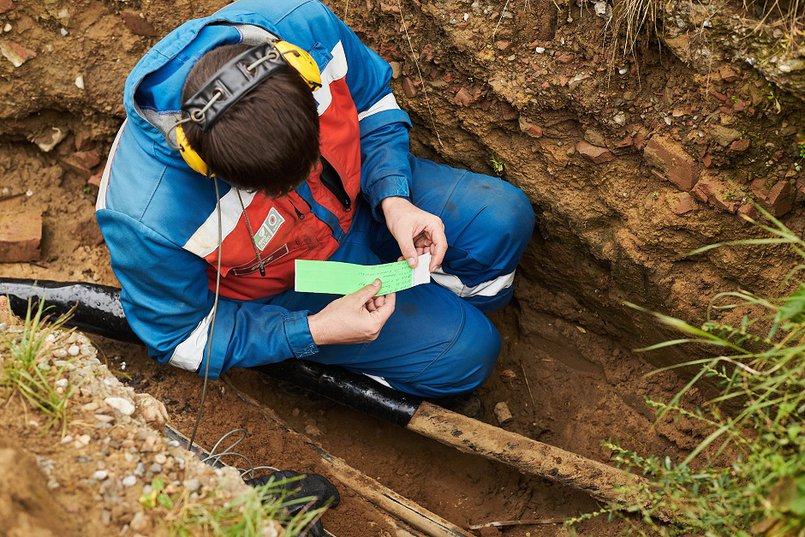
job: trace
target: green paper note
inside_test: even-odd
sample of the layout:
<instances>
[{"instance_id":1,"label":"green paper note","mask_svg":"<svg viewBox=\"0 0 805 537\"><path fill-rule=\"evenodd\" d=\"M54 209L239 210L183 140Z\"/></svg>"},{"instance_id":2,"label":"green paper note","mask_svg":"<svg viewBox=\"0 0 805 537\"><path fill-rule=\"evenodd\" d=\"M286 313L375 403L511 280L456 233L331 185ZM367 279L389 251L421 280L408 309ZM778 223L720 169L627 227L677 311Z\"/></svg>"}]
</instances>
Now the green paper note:
<instances>
[{"instance_id":1,"label":"green paper note","mask_svg":"<svg viewBox=\"0 0 805 537\"><path fill-rule=\"evenodd\" d=\"M413 269L405 261L376 265L362 265L342 262L307 260L296 259L295 264L295 292L306 292L345 295L350 294L370 284L376 279L380 279L382 284L378 295L383 295L407 289L430 281L429 265L431 258L430 254L424 254L419 257L417 268Z\"/></svg>"}]
</instances>

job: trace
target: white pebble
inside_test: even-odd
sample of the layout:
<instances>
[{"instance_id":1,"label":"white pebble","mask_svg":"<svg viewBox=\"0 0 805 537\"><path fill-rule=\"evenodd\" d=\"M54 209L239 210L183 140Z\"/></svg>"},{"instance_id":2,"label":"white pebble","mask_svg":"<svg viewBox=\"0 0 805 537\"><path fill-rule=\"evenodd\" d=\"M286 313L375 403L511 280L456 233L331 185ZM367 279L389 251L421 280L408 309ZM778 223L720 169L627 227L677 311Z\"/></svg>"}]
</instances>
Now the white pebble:
<instances>
[{"instance_id":1,"label":"white pebble","mask_svg":"<svg viewBox=\"0 0 805 537\"><path fill-rule=\"evenodd\" d=\"M624 67L621 68L620 67L618 71L620 75L624 75L628 72L628 68Z\"/></svg>"},{"instance_id":2,"label":"white pebble","mask_svg":"<svg viewBox=\"0 0 805 537\"><path fill-rule=\"evenodd\" d=\"M104 399L105 403L119 412L125 416L129 416L133 414L135 410L135 405L128 400L124 398L118 397L108 397Z\"/></svg>"},{"instance_id":3,"label":"white pebble","mask_svg":"<svg viewBox=\"0 0 805 537\"><path fill-rule=\"evenodd\" d=\"M66 28L62 27L61 29L60 27L60 34L63 36L67 36L69 32L68 31Z\"/></svg>"},{"instance_id":4,"label":"white pebble","mask_svg":"<svg viewBox=\"0 0 805 537\"><path fill-rule=\"evenodd\" d=\"M85 88L84 79L82 75L79 75L75 80L75 84L79 89L84 90Z\"/></svg>"},{"instance_id":5,"label":"white pebble","mask_svg":"<svg viewBox=\"0 0 805 537\"><path fill-rule=\"evenodd\" d=\"M543 47L539 47L539 46L535 48L535 52L538 54L542 54L545 53L546 49Z\"/></svg>"},{"instance_id":6,"label":"white pebble","mask_svg":"<svg viewBox=\"0 0 805 537\"><path fill-rule=\"evenodd\" d=\"M57 349L52 352L52 355L57 358L63 358L67 356L67 350L60 348L61 349Z\"/></svg>"},{"instance_id":7,"label":"white pebble","mask_svg":"<svg viewBox=\"0 0 805 537\"><path fill-rule=\"evenodd\" d=\"M137 478L133 475L129 475L125 477L124 477L121 482L124 487L130 487L136 484L137 480Z\"/></svg>"},{"instance_id":8,"label":"white pebble","mask_svg":"<svg viewBox=\"0 0 805 537\"><path fill-rule=\"evenodd\" d=\"M34 193L32 190L27 190L25 194L26 194L26 197L32 197Z\"/></svg>"},{"instance_id":9,"label":"white pebble","mask_svg":"<svg viewBox=\"0 0 805 537\"><path fill-rule=\"evenodd\" d=\"M95 472L94 472L92 477L97 480L100 481L105 480L108 476L108 472L105 470L99 470Z\"/></svg>"},{"instance_id":10,"label":"white pebble","mask_svg":"<svg viewBox=\"0 0 805 537\"><path fill-rule=\"evenodd\" d=\"M155 462L159 464L165 464L167 460L167 457L162 453L158 453L154 458Z\"/></svg>"},{"instance_id":11,"label":"white pebble","mask_svg":"<svg viewBox=\"0 0 805 537\"><path fill-rule=\"evenodd\" d=\"M201 486L200 480L196 479L188 479L183 482L184 487L191 492L195 492L199 490Z\"/></svg>"},{"instance_id":12,"label":"white pebble","mask_svg":"<svg viewBox=\"0 0 805 537\"><path fill-rule=\"evenodd\" d=\"M53 385L57 388L66 388L68 385L68 380L64 378L57 380Z\"/></svg>"},{"instance_id":13,"label":"white pebble","mask_svg":"<svg viewBox=\"0 0 805 537\"><path fill-rule=\"evenodd\" d=\"M67 349L67 353L71 356L78 356L80 349L77 345L72 345Z\"/></svg>"},{"instance_id":14,"label":"white pebble","mask_svg":"<svg viewBox=\"0 0 805 537\"><path fill-rule=\"evenodd\" d=\"M61 441L61 444L67 444L73 441L73 437L71 435L67 435L63 437Z\"/></svg>"},{"instance_id":15,"label":"white pebble","mask_svg":"<svg viewBox=\"0 0 805 537\"><path fill-rule=\"evenodd\" d=\"M12 30L12 26L10 23L6 23L6 24L3 29L4 32L9 32Z\"/></svg>"}]
</instances>

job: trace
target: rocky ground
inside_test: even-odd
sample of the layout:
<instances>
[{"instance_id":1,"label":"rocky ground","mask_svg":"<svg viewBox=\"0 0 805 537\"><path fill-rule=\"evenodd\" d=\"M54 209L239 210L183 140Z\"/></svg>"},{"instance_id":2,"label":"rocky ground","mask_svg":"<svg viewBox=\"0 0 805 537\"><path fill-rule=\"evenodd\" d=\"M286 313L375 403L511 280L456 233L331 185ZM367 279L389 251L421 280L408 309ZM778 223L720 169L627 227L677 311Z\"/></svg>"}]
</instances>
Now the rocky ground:
<instances>
[{"instance_id":1,"label":"rocky ground","mask_svg":"<svg viewBox=\"0 0 805 537\"><path fill-rule=\"evenodd\" d=\"M644 377L654 366L684 359L682 354L637 355L630 350L669 335L622 304L625 300L699 321L714 293L740 288L775 296L786 292L783 281L793 262L781 248L720 249L690 259L681 254L708 243L759 235L741 216L758 217L751 199L802 234L805 125L802 41L772 17L761 24L757 14L725 1L659 5L657 37L638 40L633 54L622 54L623 34L610 32L618 17L605 2L414 0L339 0L328 4L393 66L395 95L414 120L412 147L417 154L487 173L497 173L526 190L539 216L539 227L521 265L514 304L493 317L506 342L498 368L480 393L489 409L504 401L514 417L503 427L599 460L609 458L600 441L613 436L635 449L678 458L701 434L684 421L651 427L653 419L642 398L671 395L684 383L671 374ZM116 284L93 214L98 177L123 112L120 98L126 73L156 40L185 19L212 13L223 1L0 0L0 236L13 228L16 241L4 250L26 253L18 262L0 264L0 276ZM596 506L585 496L452 451L314 397L295 395L249 371L232 378L248 393L274 409L286 422L371 476L462 526L493 520L573 516ZM318 469L315 458L282 435L274 435L252 408L243 405L221 384L214 384L200 434L208 447L235 425L250 430L242 451L258 461L300 469ZM125 384L163 401L172 423L187 433L198 409L198 378L153 365L140 348L96 340L103 356ZM327 516L336 535L382 535L392 528L365 505L348 503ZM507 529L506 535L558 535L560 525ZM613 530L597 525L581 527L588 535L608 535Z\"/></svg>"}]
</instances>

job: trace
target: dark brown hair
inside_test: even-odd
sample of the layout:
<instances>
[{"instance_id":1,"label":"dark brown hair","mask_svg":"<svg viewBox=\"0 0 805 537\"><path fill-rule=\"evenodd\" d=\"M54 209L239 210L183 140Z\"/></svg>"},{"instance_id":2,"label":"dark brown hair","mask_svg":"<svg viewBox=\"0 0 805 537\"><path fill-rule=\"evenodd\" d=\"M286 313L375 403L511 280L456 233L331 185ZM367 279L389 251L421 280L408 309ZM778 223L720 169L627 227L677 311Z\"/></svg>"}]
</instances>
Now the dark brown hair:
<instances>
[{"instance_id":1,"label":"dark brown hair","mask_svg":"<svg viewBox=\"0 0 805 537\"><path fill-rule=\"evenodd\" d=\"M191 121L183 125L189 143L217 175L237 188L262 191L271 196L285 195L306 179L319 157L319 121L316 104L311 90L299 74L289 67L267 79L227 110L205 133L198 124ZM182 93L183 102L198 91L217 70L232 58L248 49L248 45L239 44L219 47L204 54L196 63L187 77Z\"/></svg>"}]
</instances>

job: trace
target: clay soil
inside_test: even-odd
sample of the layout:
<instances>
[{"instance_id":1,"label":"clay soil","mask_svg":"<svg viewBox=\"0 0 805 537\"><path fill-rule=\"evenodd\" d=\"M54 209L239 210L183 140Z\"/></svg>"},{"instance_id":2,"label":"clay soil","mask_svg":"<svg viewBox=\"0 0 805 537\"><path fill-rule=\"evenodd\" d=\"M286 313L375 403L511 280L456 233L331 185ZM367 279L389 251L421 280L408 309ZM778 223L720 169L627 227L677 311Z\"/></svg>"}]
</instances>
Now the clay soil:
<instances>
[{"instance_id":1,"label":"clay soil","mask_svg":"<svg viewBox=\"0 0 805 537\"><path fill-rule=\"evenodd\" d=\"M603 37L603 22L589 9L548 1L502 3L340 1L329 5L394 66L397 98L413 116L412 148L418 154L491 174L493 163L502 163L504 178L527 190L541 221L523 261L513 304L491 317L505 338L496 372L478 392L486 407L485 421L497 424L492 408L504 401L514 417L504 428L603 462L610 458L601 441L614 439L631 449L677 460L703 437L689 422L655 424L644 398L669 398L685 383L671 372L647 376L657 364L681 360L681 354L647 358L631 349L666 335L621 305L626 299L698 320L711 294L739 286L775 294L791 260L780 250L715 254L705 259L679 261L680 253L705 243L754 233L724 201L741 200L755 187L761 199L781 180L795 193L783 220L800 231L804 223L791 142L802 127L801 101L783 92L773 94L783 111L774 114L761 76L742 64L732 76L718 77L650 47L612 67ZM95 188L89 178L98 172L123 113L120 97L127 72L156 39L187 18L210 14L224 1L46 2L0 0L0 24L12 27L1 39L12 39L37 55L18 68L1 61L0 186L13 196L0 199L0 212L38 211L43 214L42 256L37 262L0 264L0 277L80 281L117 285L94 215ZM597 509L597 504L584 494L454 450L249 371L233 371L227 381L275 411L289 426L376 480L460 526L503 520L566 518ZM312 450L267 419L222 380L211 383L199 432L200 444L210 447L225 433L240 426L249 434L237 450L255 463L327 474ZM189 436L198 410L201 383L197 376L154 364L140 347L94 339L108 365L123 382L164 402L173 425ZM701 199L681 191L643 161L645 140L658 132L686 149L696 169L733 193L711 188ZM337 537L395 535L395 528L372 506L342 487L343 505L325 515L325 526ZM749 152L737 152L711 139L708 121L752 138ZM563 525L556 522L505 529L507 537L566 535ZM576 528L583 535L616 535L624 528L598 519ZM600 164L583 155L581 141L610 152L613 160ZM47 153L35 144L53 135L53 126L67 136ZM691 197L692 211L677 212L682 192ZM724 52L717 65L732 60Z\"/></svg>"}]
</instances>

